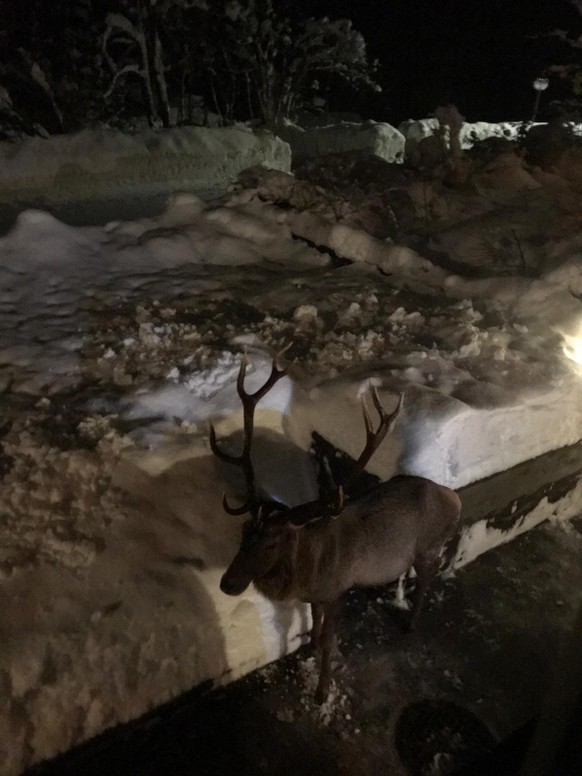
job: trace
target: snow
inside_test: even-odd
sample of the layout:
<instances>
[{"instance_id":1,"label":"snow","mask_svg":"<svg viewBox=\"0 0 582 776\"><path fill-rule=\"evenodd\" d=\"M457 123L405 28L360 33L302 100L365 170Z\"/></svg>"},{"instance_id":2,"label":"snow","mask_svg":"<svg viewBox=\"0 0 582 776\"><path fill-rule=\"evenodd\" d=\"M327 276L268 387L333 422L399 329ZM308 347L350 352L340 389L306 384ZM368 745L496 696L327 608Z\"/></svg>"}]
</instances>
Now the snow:
<instances>
[{"instance_id":1,"label":"snow","mask_svg":"<svg viewBox=\"0 0 582 776\"><path fill-rule=\"evenodd\" d=\"M330 153L361 150L377 156L388 162L399 163L404 160L408 143L415 143L434 134L440 126L436 117L418 120L408 120L402 123L396 128L385 122L365 121L340 121L331 125L321 121L320 125L315 125L311 122L304 127L288 122L277 130L277 134L291 146L294 166L307 159ZM522 127L522 122L463 122L460 135L462 149L469 149L477 142L491 138L500 138L515 141ZM574 130L577 135L582 132L582 126L575 125Z\"/></svg>"},{"instance_id":2,"label":"snow","mask_svg":"<svg viewBox=\"0 0 582 776\"><path fill-rule=\"evenodd\" d=\"M476 142L494 137L515 140L522 126L522 122L501 122L497 123L485 122L464 122L461 131L461 143L463 148L467 149L472 147ZM417 120L410 119L401 123L398 128L406 140L419 141L435 133L439 126L439 122L435 117Z\"/></svg>"},{"instance_id":3,"label":"snow","mask_svg":"<svg viewBox=\"0 0 582 776\"><path fill-rule=\"evenodd\" d=\"M452 564L452 568L458 569L470 563L480 555L494 548L511 540L547 520L555 523L564 526L568 520L579 515L582 501L582 479L572 490L558 501L552 502L545 498L529 512L518 519L510 529L502 530L488 525L486 520L479 521L463 530Z\"/></svg>"},{"instance_id":4,"label":"snow","mask_svg":"<svg viewBox=\"0 0 582 776\"><path fill-rule=\"evenodd\" d=\"M33 137L15 142L0 142L0 202L32 201L40 196L51 202L101 197L116 192L132 192L138 184L143 195L158 192L171 192L183 187L222 192L235 180L239 172L258 163L275 169L290 170L291 154L288 145L267 131L252 131L242 124L231 127L215 129L197 127L183 127L164 131L144 130L131 134L108 130L84 130L74 134L45 138Z\"/></svg>"},{"instance_id":5,"label":"snow","mask_svg":"<svg viewBox=\"0 0 582 776\"><path fill-rule=\"evenodd\" d=\"M0 240L0 456L2 539L0 546L0 684L8 690L0 696L0 756L9 775L205 681L226 682L297 647L310 625L305 606L274 606L251 591L236 599L220 594L218 580L237 548L241 520L222 513L222 490L234 499L242 492L238 474L210 455L208 420L227 449L239 449L242 417L235 384L242 352L249 350L249 390L266 378L273 354L288 344L289 373L257 408L255 458L258 481L265 492L291 505L313 498L316 484L308 453L314 431L355 458L365 443L359 400L372 383L389 411L404 391L404 412L393 435L371 460L370 471L385 479L398 470L424 475L456 488L582 438L582 371L567 354L579 352L582 330L580 239L575 204L546 184L527 194L482 192L461 208L457 194L433 188L448 217L436 220L424 243L401 244L369 235L330 210L324 189L303 208L288 205L295 179L283 173L252 172L256 181L209 202L187 192L174 196L160 216L93 227L70 227L38 209L22 212L13 230ZM455 562L462 565L509 535L480 523L465 530ZM528 272L520 272L520 252L511 244L501 265L487 263L475 246L485 239L504 248L504 217L524 248ZM542 504L512 529L515 534L556 513L566 518L579 509L580 488L558 504ZM454 259L454 270L433 260L436 254ZM540 213L552 214L540 230Z\"/></svg>"},{"instance_id":6,"label":"snow","mask_svg":"<svg viewBox=\"0 0 582 776\"><path fill-rule=\"evenodd\" d=\"M491 137L500 137L510 139L515 139L521 126L521 122L504 122L500 123L478 122L473 123L465 122L462 127L461 134L461 140L463 147L468 148L477 140L481 140ZM437 118L415 120L411 119L401 123L398 128L407 140L413 140L418 141L435 133L439 126Z\"/></svg>"},{"instance_id":7,"label":"snow","mask_svg":"<svg viewBox=\"0 0 582 776\"><path fill-rule=\"evenodd\" d=\"M404 155L405 138L401 132L389 124L370 120L365 122L351 122L345 121L327 126L314 126L302 127L289 123L277 130L277 134L291 146L294 163L299 163L305 159L328 153L351 150L365 150L389 162L402 162Z\"/></svg>"}]
</instances>

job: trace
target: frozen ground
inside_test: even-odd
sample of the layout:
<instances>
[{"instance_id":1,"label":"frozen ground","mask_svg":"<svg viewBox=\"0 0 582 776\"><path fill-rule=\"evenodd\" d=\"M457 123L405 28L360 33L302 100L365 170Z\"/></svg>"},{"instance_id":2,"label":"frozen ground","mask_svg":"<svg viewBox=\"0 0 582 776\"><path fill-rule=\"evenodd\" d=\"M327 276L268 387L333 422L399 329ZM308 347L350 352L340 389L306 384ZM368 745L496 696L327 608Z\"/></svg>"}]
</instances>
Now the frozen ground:
<instances>
[{"instance_id":1,"label":"frozen ground","mask_svg":"<svg viewBox=\"0 0 582 776\"><path fill-rule=\"evenodd\" d=\"M297 646L309 624L302 608L275 609L253 594L229 600L218 592L218 580L236 545L240 523L221 514L221 490L241 485L209 455L207 423L212 418L220 435L237 437L240 421L234 383L242 350L249 349L253 366L251 383L266 373L272 353L291 342L287 358L297 360L257 414L257 471L264 490L291 504L309 498L315 487L307 453L314 430L353 457L361 450L363 429L357 398L373 381L388 408L402 390L406 410L393 438L371 464L371 472L387 478L398 468L458 487L582 438L580 236L577 193L539 184L534 190L464 195L411 181L407 189L412 227L425 241L379 239L351 224L352 210L336 209L337 199L281 173L256 173L255 183L209 204L190 194L176 196L161 217L75 229L38 210L23 213L12 231L0 240L1 542L0 549L1 666L0 726L9 733L1 743L8 774L206 680L227 681ZM499 539L468 530L460 564ZM577 494L560 507L545 504L536 520L557 511L565 518L580 509ZM540 229L540 212L553 214L546 229ZM46 708L56 711L47 723Z\"/></svg>"}]
</instances>

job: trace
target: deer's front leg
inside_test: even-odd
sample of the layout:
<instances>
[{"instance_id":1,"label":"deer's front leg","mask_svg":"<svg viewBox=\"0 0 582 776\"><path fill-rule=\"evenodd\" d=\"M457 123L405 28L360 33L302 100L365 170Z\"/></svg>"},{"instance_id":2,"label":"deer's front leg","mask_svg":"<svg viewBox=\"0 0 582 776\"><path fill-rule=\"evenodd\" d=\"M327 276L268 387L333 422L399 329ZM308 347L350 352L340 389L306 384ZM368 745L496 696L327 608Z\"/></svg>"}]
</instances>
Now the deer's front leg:
<instances>
[{"instance_id":1,"label":"deer's front leg","mask_svg":"<svg viewBox=\"0 0 582 776\"><path fill-rule=\"evenodd\" d=\"M319 680L315 695L315 703L322 704L328 699L331 677L331 655L334 642L335 624L335 617L339 603L335 601L322 606L323 612L323 623L320 636L321 662Z\"/></svg>"},{"instance_id":2,"label":"deer's front leg","mask_svg":"<svg viewBox=\"0 0 582 776\"><path fill-rule=\"evenodd\" d=\"M432 555L416 557L413 564L417 575L416 585L412 597L412 609L407 631L411 632L415 629L418 621L427 592L438 571L440 560L438 556Z\"/></svg>"}]
</instances>

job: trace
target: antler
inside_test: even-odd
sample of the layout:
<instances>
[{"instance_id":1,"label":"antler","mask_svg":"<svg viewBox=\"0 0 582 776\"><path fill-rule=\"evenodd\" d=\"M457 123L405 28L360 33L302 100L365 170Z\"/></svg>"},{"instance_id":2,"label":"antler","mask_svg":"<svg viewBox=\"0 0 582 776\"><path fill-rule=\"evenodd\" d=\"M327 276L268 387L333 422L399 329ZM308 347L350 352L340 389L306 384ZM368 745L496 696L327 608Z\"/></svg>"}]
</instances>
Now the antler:
<instances>
[{"instance_id":1,"label":"antler","mask_svg":"<svg viewBox=\"0 0 582 776\"><path fill-rule=\"evenodd\" d=\"M243 438L243 449L240 455L230 455L222 451L217 445L215 429L211 422L210 427L210 447L214 454L221 460L240 467L245 475L247 491L247 495L243 504L238 507L230 507L224 494L223 499L223 507L228 514L241 515L249 511L258 501L256 493L255 478L251 457L251 449L254 426L254 414L255 408L258 403L276 383L280 379L287 374L287 369L278 369L276 360L287 350L289 346L274 356L270 375L266 382L256 392L250 394L245 391L244 382L248 361L246 351L243 356L237 380L237 391L243 406L244 427Z\"/></svg>"},{"instance_id":2,"label":"antler","mask_svg":"<svg viewBox=\"0 0 582 776\"><path fill-rule=\"evenodd\" d=\"M391 414L387 414L379 398L376 388L373 386L370 392L374 406L379 416L380 421L377 429L374 431L365 398L362 398L362 409L366 433L366 444L364 449L344 483L342 487L347 488L354 483L364 470L367 464L384 439L393 429L402 407L404 394L400 393L396 408Z\"/></svg>"},{"instance_id":3,"label":"antler","mask_svg":"<svg viewBox=\"0 0 582 776\"><path fill-rule=\"evenodd\" d=\"M374 453L385 438L393 429L403 404L403 394L401 393L395 410L391 414L387 414L381 403L375 387L370 392L374 406L379 416L379 425L374 431L365 398L362 399L362 408L366 433L366 443L365 447L343 485L337 486L329 497L325 496L323 486L320 482L320 495L318 500L299 505L288 510L281 515L279 519L284 522L300 527L312 522L328 517L336 517L342 512L344 503L344 490L352 484L361 474ZM325 461L321 460L320 467L325 465ZM324 472L320 479L324 480Z\"/></svg>"}]
</instances>

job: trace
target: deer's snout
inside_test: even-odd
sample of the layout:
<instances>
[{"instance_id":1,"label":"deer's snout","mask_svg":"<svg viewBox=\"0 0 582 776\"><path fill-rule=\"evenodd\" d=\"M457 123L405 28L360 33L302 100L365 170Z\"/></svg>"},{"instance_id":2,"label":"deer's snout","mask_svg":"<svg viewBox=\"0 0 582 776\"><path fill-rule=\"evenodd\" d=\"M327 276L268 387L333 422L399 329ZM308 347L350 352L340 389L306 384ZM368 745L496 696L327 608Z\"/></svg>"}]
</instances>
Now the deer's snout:
<instances>
[{"instance_id":1,"label":"deer's snout","mask_svg":"<svg viewBox=\"0 0 582 776\"><path fill-rule=\"evenodd\" d=\"M248 581L236 578L227 571L223 576L220 583L220 588L223 593L232 596L236 596L242 594L248 587L250 583L250 580Z\"/></svg>"}]
</instances>

